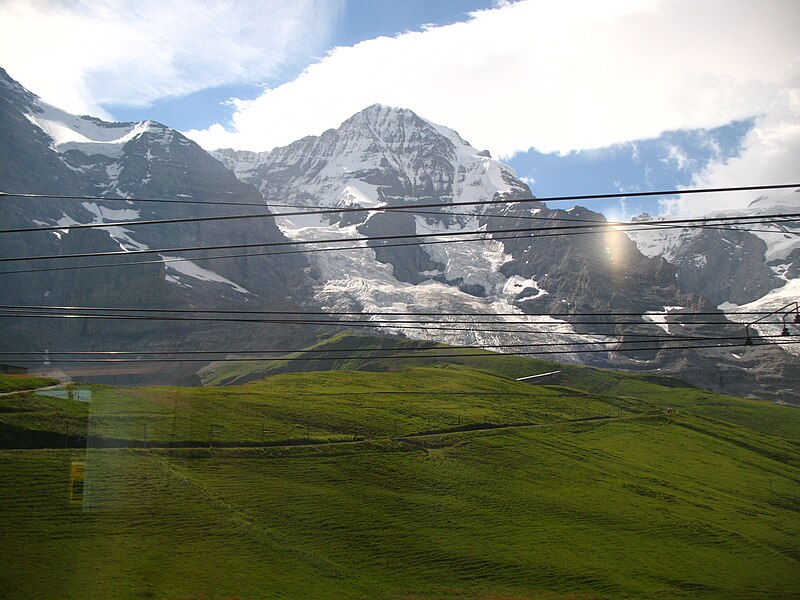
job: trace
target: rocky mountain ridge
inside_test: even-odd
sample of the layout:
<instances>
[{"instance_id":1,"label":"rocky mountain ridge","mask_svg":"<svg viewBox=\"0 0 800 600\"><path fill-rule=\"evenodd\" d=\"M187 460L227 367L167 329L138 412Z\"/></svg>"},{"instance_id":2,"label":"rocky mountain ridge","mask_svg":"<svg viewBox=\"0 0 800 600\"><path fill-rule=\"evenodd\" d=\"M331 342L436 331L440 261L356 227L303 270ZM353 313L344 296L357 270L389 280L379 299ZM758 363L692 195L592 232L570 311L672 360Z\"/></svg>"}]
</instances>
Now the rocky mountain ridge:
<instances>
[{"instance_id":1,"label":"rocky mountain ridge","mask_svg":"<svg viewBox=\"0 0 800 600\"><path fill-rule=\"evenodd\" d=\"M346 120L342 126L265 153L218 151L212 156L178 132L154 122L112 123L71 115L43 103L2 72L0 76L0 190L58 195L53 199L6 198L3 223L16 227L238 214L241 202L274 212L277 218L141 226L0 236L0 252L7 257L115 251L133 256L137 252L179 247L297 241L313 252L275 256L244 256L223 260L200 260L210 252L195 251L183 262L163 262L175 257L166 252L151 252L149 264L123 268L100 268L0 276L4 304L267 309L290 308L362 313L372 320L377 312L439 312L476 317L443 318L428 327L399 322L381 325L376 331L445 342L502 348L534 342L564 360L673 374L695 383L729 391L781 398L800 386L792 358L777 348L755 347L740 355L724 349L673 351L663 349L665 336L736 336L742 329L718 314L715 326L696 323L686 312L716 310L704 294L681 288L676 266L659 256L647 256L622 232L562 235L564 224L605 222L604 216L584 208L554 209L537 200L510 168L467 143L453 130L432 123L407 110L374 105ZM266 336L262 327L107 323L84 322L51 332L46 326L3 319L10 323L3 347L14 349L64 348L68 343L103 349L120 345L141 350L156 348L297 347L316 338L315 330L273 325ZM623 353L623 336L650 336L646 349ZM311 206L343 210L325 214L286 215ZM609 314L587 321L580 313L632 313L624 320ZM14 268L64 262L14 262ZM215 200L214 206L179 203L190 200ZM138 199L177 200L151 204ZM70 201L67 195L96 197ZM307 244L324 241L321 249Z\"/></svg>"},{"instance_id":2,"label":"rocky mountain ridge","mask_svg":"<svg viewBox=\"0 0 800 600\"><path fill-rule=\"evenodd\" d=\"M630 232L629 235L646 255L663 257L676 267L678 285L684 291L703 295L725 312L729 318L741 322L748 321L735 313L744 310L777 310L789 303L800 301L800 292L797 287L800 276L800 224L790 220L772 219L768 222L749 225L746 230L736 225L723 225L701 229L680 228ZM759 196L743 209L710 212L707 217L748 217L800 213L800 190L773 192ZM753 329L764 335L777 335L783 330L780 326L756 324ZM658 223L658 220L644 214L634 221ZM787 351L800 355L800 349L786 345Z\"/></svg>"},{"instance_id":3,"label":"rocky mountain ridge","mask_svg":"<svg viewBox=\"0 0 800 600\"><path fill-rule=\"evenodd\" d=\"M263 209L263 201L258 190L239 180L201 148L180 133L156 122L109 123L90 117L78 117L47 105L4 73L0 71L0 189L8 193L49 194L53 198L3 197L3 229L9 229L232 214ZM18 261L4 263L4 271L122 262L142 262L134 266L78 269L0 275L0 294L3 304L106 307L168 307L177 309L199 306L223 308L270 306L297 307L309 284L302 255L278 260L258 256L209 261L200 260L210 252L172 253L150 251L165 248L208 246L227 240L244 243L287 241L272 219L216 222L16 233L0 235L0 254L6 258L66 255L76 253L119 253L109 257ZM243 327L230 325L225 333L211 324L182 325L159 322L29 320L4 319L3 346L12 350L73 349L118 349L121 344L139 350L198 346L210 339L235 343ZM214 205L180 203L188 200L217 200ZM159 199L167 202L140 202L135 199ZM247 204L257 208L240 207L226 202ZM162 260L179 258L191 258L170 263Z\"/></svg>"},{"instance_id":4,"label":"rocky mountain ridge","mask_svg":"<svg viewBox=\"0 0 800 600\"><path fill-rule=\"evenodd\" d=\"M680 311L715 311L717 297L710 301L700 288L681 287L679 267L655 253L642 253L636 243L624 233L611 231L582 235L560 235L556 228L577 223L605 222L604 216L579 206L569 210L553 209L534 199L528 186L508 167L469 145L454 131L429 122L407 110L374 105L346 120L340 127L269 152L257 153L223 150L212 153L245 181L257 186L275 211L288 210L284 205L351 208L402 207L406 210L348 215L293 217L277 221L287 238L301 240L364 235L373 254L361 249L309 256L317 282L315 298L325 309L377 311L388 308L419 313L434 307L455 313L474 312L559 315L557 319L532 316L526 333L495 333L489 328L452 333L394 328L407 335L458 343L502 344L546 340L556 347L567 338L596 344L589 353L559 356L563 360L672 372L690 381L733 389L740 377L729 375L759 364L732 353L715 350L674 353L657 350L622 354L602 351L610 333L621 334L741 336L740 326L692 326ZM430 244L436 239L408 238L400 248L382 238L389 235L451 235L478 231L487 232L479 242ZM620 324L611 316L592 323L571 314L605 312L639 313L640 322ZM669 306L673 314L660 323L648 313L662 312ZM765 378L778 385L784 369L779 366ZM506 199L532 199L519 205L495 202ZM733 262L746 259L747 248Z\"/></svg>"}]
</instances>

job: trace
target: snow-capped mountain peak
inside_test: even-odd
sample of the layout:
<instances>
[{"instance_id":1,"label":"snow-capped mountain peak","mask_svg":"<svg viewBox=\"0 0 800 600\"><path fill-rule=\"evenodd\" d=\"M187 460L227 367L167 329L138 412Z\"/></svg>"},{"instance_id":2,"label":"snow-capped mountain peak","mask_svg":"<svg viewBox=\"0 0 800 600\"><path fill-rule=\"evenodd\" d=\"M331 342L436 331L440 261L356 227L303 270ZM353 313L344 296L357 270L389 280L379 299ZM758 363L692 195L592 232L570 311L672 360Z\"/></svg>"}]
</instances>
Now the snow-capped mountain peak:
<instances>
[{"instance_id":1,"label":"snow-capped mountain peak","mask_svg":"<svg viewBox=\"0 0 800 600\"><path fill-rule=\"evenodd\" d=\"M513 170L473 147L453 130L430 122L410 110L375 104L346 119L339 128L326 131L319 136L310 136L284 147L261 153L222 150L212 153L242 180L255 184L269 202L279 204L341 206L357 203L363 206L385 203L402 204L424 201L446 205L470 201L492 200L497 197L531 197L529 188L517 179Z\"/></svg>"},{"instance_id":2,"label":"snow-capped mountain peak","mask_svg":"<svg viewBox=\"0 0 800 600\"><path fill-rule=\"evenodd\" d=\"M722 249L715 256L695 237L686 240L694 270L705 269L692 294L692 269L643 255L622 232L576 235L542 231L564 219L605 220L588 209L554 210L539 202L507 205L496 200L531 198L531 190L505 165L469 144L454 131L405 109L373 105L347 119L341 126L265 153L218 151L215 159L182 134L153 122L115 124L69 114L46 104L0 72L0 150L4 166L0 190L55 195L52 202L7 201L6 226L55 225L62 230L3 240L5 256L64 255L76 253L156 251L165 262L145 261L133 268L67 271L54 283L50 273L25 279L27 285L4 290L7 302L23 304L58 294L60 304L172 307L262 306L364 312L363 318L387 311L476 314L474 326L445 318L420 326L397 321L387 330L417 338L502 347L510 343L543 343L575 361L678 373L686 380L723 386L721 368L741 373L742 357L726 360L725 354L692 352L690 359L645 346L630 359L614 350L628 336L713 332L696 328L680 311L706 311L723 302L744 303L796 275L793 264L765 265L763 257L767 244L750 232L714 229L709 247ZM75 233L62 228L71 224L235 214L237 207L138 202L136 198L224 200L257 204L336 207L338 214L173 224L166 226L114 226ZM217 257L195 253L180 260L174 248L267 243L299 242L314 252L276 257L265 253ZM581 320L578 314L620 311L630 317L623 323ZM783 380L791 375L787 359L773 360L765 377ZM236 330L236 344L273 339L248 329ZM109 199L70 203L58 195L90 195ZM150 339L170 344L172 337L154 330ZM749 371L739 391L751 390ZM375 210L389 206L414 210ZM119 323L106 330L116 335ZM736 262L737 255L755 259Z\"/></svg>"}]
</instances>

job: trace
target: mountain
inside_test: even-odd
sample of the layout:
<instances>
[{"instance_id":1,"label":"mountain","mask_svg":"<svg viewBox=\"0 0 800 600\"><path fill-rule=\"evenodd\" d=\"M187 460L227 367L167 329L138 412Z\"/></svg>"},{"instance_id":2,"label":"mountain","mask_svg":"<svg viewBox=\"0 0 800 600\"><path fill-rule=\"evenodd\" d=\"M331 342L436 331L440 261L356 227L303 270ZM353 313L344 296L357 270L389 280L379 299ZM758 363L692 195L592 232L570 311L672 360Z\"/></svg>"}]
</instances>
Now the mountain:
<instances>
[{"instance_id":1,"label":"mountain","mask_svg":"<svg viewBox=\"0 0 800 600\"><path fill-rule=\"evenodd\" d=\"M53 194L58 197L45 199L8 196L3 198L3 229L157 219L266 212L259 191L240 180L196 144L178 132L153 121L137 123L108 123L91 117L71 115L43 102L0 70L0 189L8 193ZM159 262L164 258L187 256L178 252L149 253L131 259L153 263L116 268L99 268L0 275L0 292L4 304L121 307L217 308L298 306L297 298L305 295L307 263L298 255L276 260L259 256L210 261L196 260L209 253L194 251L186 262ZM239 243L286 242L272 218L97 229L0 234L0 253L5 257L55 256L72 253L129 252L220 244L232 239ZM224 331L209 324L190 325L141 322L85 322L75 326L64 321L4 319L8 333L2 345L10 349L118 349L121 344L140 349L195 347L211 339L235 343L245 327L228 326ZM40 260L5 262L3 271L128 260L124 255L100 259ZM152 203L135 200L150 198L173 200L214 200L215 205ZM286 331L274 335L279 344ZM97 199L71 198L67 196L91 196ZM225 203L247 203L248 207Z\"/></svg>"},{"instance_id":2,"label":"mountain","mask_svg":"<svg viewBox=\"0 0 800 600\"><path fill-rule=\"evenodd\" d=\"M745 322L735 311L758 310L776 310L790 303L800 301L799 281L800 275L800 225L796 221L772 221L768 223L753 224L745 230L735 225L723 225L711 228L654 229L628 233L642 252L649 256L661 256L676 267L678 285L684 292L702 294L725 312L729 318ZM800 190L762 194L743 209L710 212L706 217L752 217L796 213L800 213ZM780 325L759 325L753 328L763 335L779 335L782 329ZM633 221L657 224L659 220L643 215ZM800 355L800 351L793 346L784 346L787 351Z\"/></svg>"},{"instance_id":3,"label":"mountain","mask_svg":"<svg viewBox=\"0 0 800 600\"><path fill-rule=\"evenodd\" d=\"M347 119L340 127L264 153L223 150L210 154L180 133L156 122L114 123L68 113L48 105L0 71L0 189L11 193L50 194L53 198L3 196L4 229L264 212L265 218L1 234L0 253L6 258L116 252L116 256L4 262L0 291L2 304L64 306L358 312L358 320L376 321L379 312L446 313L423 323L400 317L396 323L375 323L376 331L418 339L510 350L531 343L565 361L672 374L692 383L734 393L792 400L800 384L797 359L778 348L753 347L738 353L722 348L669 351L664 341L689 336L741 338L744 327L725 318L714 290L688 286L678 264L645 251L621 231L563 233L563 227L605 223L604 216L579 206L565 210L537 201L512 169L469 144L451 129L432 123L409 110L373 105ZM299 348L324 338L322 328L271 324L101 320L3 319L3 350L202 350ZM177 247L294 242L312 252L202 260L214 252L192 251L185 261ZM157 364L150 380L197 382L198 363ZM93 268L11 274L7 271L88 264ZM777 272L760 270L759 290L769 287ZM325 214L296 214L312 206L328 209ZM145 263L123 268L100 265L120 261ZM686 312L712 312L701 321ZM324 239L323 247L307 245Z\"/></svg>"},{"instance_id":4,"label":"mountain","mask_svg":"<svg viewBox=\"0 0 800 600\"><path fill-rule=\"evenodd\" d=\"M734 392L786 395L785 388L797 389L800 379L791 373L797 362L777 349L752 348L740 355L719 349L668 352L656 338L641 352L619 353L608 346L609 334L670 335L743 336L741 325L697 325L681 311L715 311L716 304L699 290L682 288L677 267L661 256L649 256L621 232L580 235L558 235L557 226L605 222L604 216L581 207L561 211L534 200L518 204L493 203L505 199L532 199L531 190L505 165L463 140L455 131L430 122L408 110L374 105L351 117L337 128L264 153L222 150L212 153L242 180L257 187L274 210L289 211L290 207L362 208L389 207L391 211L283 217L277 223L287 237L299 241L366 236L365 248L310 254L316 301L327 310L376 312L387 309L412 312L495 313L502 324L532 314L525 328L474 325L468 331L444 329L446 321L426 329L399 323L390 330L413 337L462 344L496 345L540 342L565 352L564 339L588 343L585 353L559 355L560 360L673 373L685 380ZM437 236L452 240L464 232L486 232L478 242L437 244ZM579 313L632 312L622 325L613 317L599 317L588 323ZM417 234L432 237L398 240L385 237ZM671 310L666 318L647 314ZM721 311L711 321L727 322ZM477 201L486 204L458 206Z\"/></svg>"}]
</instances>

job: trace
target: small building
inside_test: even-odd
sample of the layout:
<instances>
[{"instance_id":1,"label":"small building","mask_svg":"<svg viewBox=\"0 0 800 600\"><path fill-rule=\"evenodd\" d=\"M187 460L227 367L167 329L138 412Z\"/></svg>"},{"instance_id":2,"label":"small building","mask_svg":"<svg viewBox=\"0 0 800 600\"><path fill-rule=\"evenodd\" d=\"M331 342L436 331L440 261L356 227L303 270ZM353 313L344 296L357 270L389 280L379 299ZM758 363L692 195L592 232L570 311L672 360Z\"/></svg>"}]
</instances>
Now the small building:
<instances>
[{"instance_id":1,"label":"small building","mask_svg":"<svg viewBox=\"0 0 800 600\"><path fill-rule=\"evenodd\" d=\"M19 366L4 364L0 364L0 374L28 375L28 368Z\"/></svg>"}]
</instances>

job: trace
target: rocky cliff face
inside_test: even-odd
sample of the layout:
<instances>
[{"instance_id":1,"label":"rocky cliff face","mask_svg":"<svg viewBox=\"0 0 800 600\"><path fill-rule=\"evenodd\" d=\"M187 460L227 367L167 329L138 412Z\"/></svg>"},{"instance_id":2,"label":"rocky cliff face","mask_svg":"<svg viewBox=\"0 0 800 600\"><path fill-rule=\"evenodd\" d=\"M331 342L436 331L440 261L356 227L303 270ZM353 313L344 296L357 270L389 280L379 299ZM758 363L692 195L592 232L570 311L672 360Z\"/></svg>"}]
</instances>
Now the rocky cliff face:
<instances>
[{"instance_id":1,"label":"rocky cliff face","mask_svg":"<svg viewBox=\"0 0 800 600\"><path fill-rule=\"evenodd\" d=\"M0 191L54 195L58 198L3 197L3 229L264 212L261 194L254 187L238 180L234 174L185 136L158 123L107 123L94 118L73 116L43 102L0 71ZM5 304L122 307L220 307L297 306L298 299L307 295L306 263L301 256L274 258L245 256L228 260L201 261L211 252L134 254L139 251L192 246L287 241L272 218L83 230L65 230L0 235L0 253L6 258L120 251L126 256L62 260L5 262L3 271L121 261L147 261L154 263L132 266L0 275L0 294ZM3 319L16 336L3 336L6 347L18 349L20 344L36 346L43 338L29 333L45 331L51 347L115 348L123 337L138 339L141 346L176 347L192 336L229 340L237 338L210 326L174 327L144 322L87 323L77 326L60 322L35 320L19 325L19 320ZM137 198L214 201L215 205L137 202ZM159 263L161 257L194 259L186 262ZM65 196L97 196L97 199L70 199ZM250 208L225 203L249 203Z\"/></svg>"},{"instance_id":2,"label":"rocky cliff face","mask_svg":"<svg viewBox=\"0 0 800 600\"><path fill-rule=\"evenodd\" d=\"M266 153L219 151L214 154L242 179L258 187L269 203L311 207L406 207L409 211L377 212L279 219L279 225L287 237L298 240L366 236L363 249L309 255L317 282L314 298L327 309L341 309L475 312L559 315L558 319L536 317L525 333L498 333L476 327L467 332L421 331L397 326L394 330L412 336L459 343L504 344L545 340L555 344L566 339L596 342L608 340L608 334L687 335L740 335L740 326L694 326L682 311L714 311L719 296L700 286L681 285L682 265L643 251L628 237L619 231L562 236L557 227L606 221L603 216L581 207L559 211L536 201L519 204L491 203L501 199L532 198L530 189L506 166L468 144L456 132L424 120L410 111L375 105L351 117L338 128ZM741 359L717 350L711 359L700 350L679 354L659 350L655 341L652 350L628 354L609 352L562 355L558 359L671 372L693 382L740 392L762 387L750 377L750 386L735 387L742 378L718 376L721 369L742 374ZM583 318L562 315L598 311L633 312L628 325L618 325L612 317L598 318L588 325ZM517 233L485 233L480 241L440 244L436 236L512 229ZM674 311L663 325L646 313L665 310L667 306ZM768 286L773 273L768 268L754 286ZM429 238L383 239L417 234ZM459 206L476 200L486 204Z\"/></svg>"},{"instance_id":3,"label":"rocky cliff face","mask_svg":"<svg viewBox=\"0 0 800 600\"><path fill-rule=\"evenodd\" d=\"M703 245L692 237L661 245L676 249L671 253L653 251L645 241L612 231L563 234L561 227L605 221L603 215L578 207L563 211L538 202L510 168L463 140L457 133L406 110L375 105L351 117L338 128L265 153L218 151L211 156L179 133L155 122L113 123L71 115L47 105L2 73L0 77L0 190L59 194L57 199L4 198L4 228L140 220L264 211L264 200L278 218L144 226L121 226L90 230L0 235L0 252L7 257L117 251L129 253L155 249L152 264L0 276L0 295L5 303L98 306L237 308L323 308L330 311L434 312L496 315L495 325L454 323L446 317L428 327L399 322L380 330L451 343L505 347L509 344L548 343L547 350L566 350L557 359L675 374L691 382L741 394L800 388L796 360L775 348L768 370L741 355L719 350L664 351L663 336L638 353L616 352L617 335L682 336L738 336L743 328L718 313L716 326L697 325L685 311L713 311L721 298L746 300L797 268L789 251L770 262L774 247L742 232L718 231L719 240L740 247L738 260L722 251L717 259L706 254L718 279L693 270ZM44 325L6 319L8 333L0 344L7 348L55 347L115 348L122 344L138 349L300 346L315 335L313 330L273 326L267 331L251 326L190 324L165 327L163 323L71 323L53 331ZM166 248L228 244L288 242L325 242L309 253L202 261L200 250L183 262L160 262L174 256ZM214 205L140 202L135 199L214 200ZM624 319L598 316L589 322L578 314L600 311L631 313ZM60 263L32 261L6 264L5 270ZM335 209L324 215L286 214L311 207ZM730 285L744 271L751 273L749 287ZM584 343L586 352L573 353L564 341ZM100 199L67 200L66 195L92 195ZM508 199L528 199L522 203L502 203ZM650 315L668 310L668 317Z\"/></svg>"},{"instance_id":4,"label":"rocky cliff face","mask_svg":"<svg viewBox=\"0 0 800 600\"><path fill-rule=\"evenodd\" d=\"M755 301L771 291L784 285L791 278L792 252L800 249L800 226L795 222L755 223L746 231L734 225L721 225L702 229L656 229L628 233L639 249L648 256L661 256L677 267L680 289L702 294L717 305L725 303L739 305ZM747 209L709 213L709 217L728 217L794 213L800 212L800 192L775 192L768 196L762 196L753 201ZM646 215L633 220L655 224L659 222Z\"/></svg>"},{"instance_id":5,"label":"rocky cliff face","mask_svg":"<svg viewBox=\"0 0 800 600\"><path fill-rule=\"evenodd\" d=\"M585 209L554 210L537 201L520 204L491 203L498 200L532 198L531 190L506 166L468 144L453 131L431 123L406 110L375 105L348 119L339 128L266 153L220 151L215 155L244 180L258 186L269 203L329 207L404 207L410 210L424 203L425 208L414 212L367 212L356 215L282 219L281 228L290 237L312 236L324 231L343 235L350 230L367 237L372 253L362 253L352 261L352 275L369 259L390 266L393 281L418 284L437 282L454 287L470 297L511 301L521 309L535 306L537 310L584 311L593 309L660 310L666 305L703 304L699 298L690 298L676 286L675 270L661 258L649 259L623 234L560 236L550 227L589 222L606 222L603 216ZM484 241L458 244L429 244L438 235L511 229L517 234L487 233ZM380 237L430 235L424 239L384 240ZM518 290L508 283L513 278L531 281ZM328 258L311 258L319 264Z\"/></svg>"},{"instance_id":6,"label":"rocky cliff face","mask_svg":"<svg viewBox=\"0 0 800 600\"><path fill-rule=\"evenodd\" d=\"M746 231L734 225L723 225L699 229L657 229L629 233L641 251L649 256L662 257L674 265L677 271L677 281L681 290L702 295L728 314L729 318L744 323L755 319L735 315L736 311L754 310L768 312L800 300L800 225L793 221L770 219L766 222L750 225ZM800 213L800 192L796 191L775 192L755 198L746 209L712 212L708 217L748 217ZM780 325L758 324L752 329L763 335L779 335L783 329ZM784 349L800 357L800 348L788 345ZM657 225L658 221L646 216L637 220L650 222Z\"/></svg>"}]
</instances>

